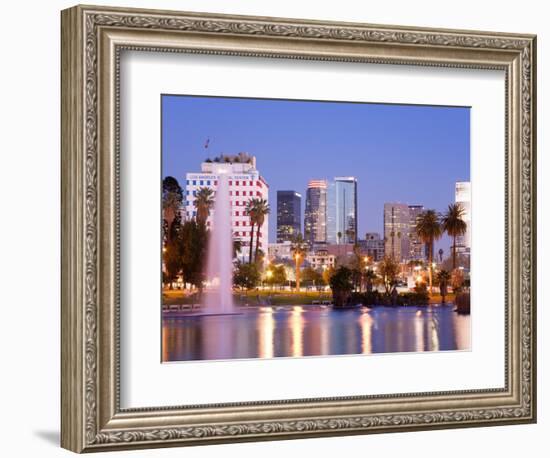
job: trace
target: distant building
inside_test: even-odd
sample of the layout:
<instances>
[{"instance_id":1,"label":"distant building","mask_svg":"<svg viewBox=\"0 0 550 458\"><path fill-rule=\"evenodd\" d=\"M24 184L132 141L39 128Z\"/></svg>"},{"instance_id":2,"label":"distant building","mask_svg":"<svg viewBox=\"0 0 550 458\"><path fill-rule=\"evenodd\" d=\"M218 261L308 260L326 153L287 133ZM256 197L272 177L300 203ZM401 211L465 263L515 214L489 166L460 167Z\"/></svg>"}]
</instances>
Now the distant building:
<instances>
[{"instance_id":1,"label":"distant building","mask_svg":"<svg viewBox=\"0 0 550 458\"><path fill-rule=\"evenodd\" d=\"M327 200L327 182L324 180L309 180L308 187L306 193L306 199L304 219L304 239L310 246L314 243L322 242L326 242L326 222Z\"/></svg>"},{"instance_id":2,"label":"distant building","mask_svg":"<svg viewBox=\"0 0 550 458\"><path fill-rule=\"evenodd\" d=\"M187 219L196 217L196 210L194 202L197 191L204 187L209 188L216 192L220 173L227 174L229 182L229 196L231 204L232 231L234 239L241 242L241 251L238 258L248 259L251 226L250 219L246 212L246 203L253 198L260 198L268 200L269 186L256 167L256 157L241 152L238 155L222 155L213 159L209 159L201 164L201 172L186 174L185 198L185 210ZM266 253L268 246L268 222L269 218L265 218L264 222L260 229L259 248ZM210 227L214 210L211 211L206 224ZM256 227L253 238L256 239Z\"/></svg>"},{"instance_id":3,"label":"distant building","mask_svg":"<svg viewBox=\"0 0 550 458\"><path fill-rule=\"evenodd\" d=\"M329 244L340 244L355 243L357 239L357 179L354 177L336 177L328 184L327 197L326 239Z\"/></svg>"},{"instance_id":4,"label":"distant building","mask_svg":"<svg viewBox=\"0 0 550 458\"><path fill-rule=\"evenodd\" d=\"M318 250L318 251L311 253L306 256L306 260L309 264L314 270L323 270L329 268L335 267L336 260L336 256L333 254L329 254L327 250Z\"/></svg>"},{"instance_id":5,"label":"distant building","mask_svg":"<svg viewBox=\"0 0 550 458\"><path fill-rule=\"evenodd\" d=\"M289 241L285 241L280 243L272 243L268 244L268 258L270 262L276 260L281 260L292 259L292 243Z\"/></svg>"},{"instance_id":6,"label":"distant building","mask_svg":"<svg viewBox=\"0 0 550 458\"><path fill-rule=\"evenodd\" d=\"M408 260L426 260L426 245L420 238L417 233L416 228L420 216L424 211L424 207L421 205L409 205L409 251Z\"/></svg>"},{"instance_id":7,"label":"distant building","mask_svg":"<svg viewBox=\"0 0 550 458\"><path fill-rule=\"evenodd\" d=\"M365 240L358 240L358 244L360 249L362 253L370 257L374 262L378 262L384 258L384 254L385 246L383 238L377 233L365 233Z\"/></svg>"},{"instance_id":8,"label":"distant building","mask_svg":"<svg viewBox=\"0 0 550 458\"><path fill-rule=\"evenodd\" d=\"M409 207L407 204L395 203L384 203L384 227L385 255L391 257L396 261L401 262L409 259L409 236L410 218Z\"/></svg>"},{"instance_id":9,"label":"distant building","mask_svg":"<svg viewBox=\"0 0 550 458\"><path fill-rule=\"evenodd\" d=\"M342 262L350 258L355 255L354 250L355 244L335 244L319 243L313 245L310 251L315 253L322 252L326 252L330 255L334 255L336 259Z\"/></svg>"},{"instance_id":10,"label":"distant building","mask_svg":"<svg viewBox=\"0 0 550 458\"><path fill-rule=\"evenodd\" d=\"M277 243L292 240L297 234L301 234L301 195L297 192L288 190L288 191L283 190L281 191L277 191Z\"/></svg>"},{"instance_id":11,"label":"distant building","mask_svg":"<svg viewBox=\"0 0 550 458\"><path fill-rule=\"evenodd\" d=\"M462 253L469 253L471 246L471 182L456 182L455 187L455 203L460 204L464 210L463 219L467 225L467 232L462 236L457 237L456 241L457 247L457 252Z\"/></svg>"}]
</instances>

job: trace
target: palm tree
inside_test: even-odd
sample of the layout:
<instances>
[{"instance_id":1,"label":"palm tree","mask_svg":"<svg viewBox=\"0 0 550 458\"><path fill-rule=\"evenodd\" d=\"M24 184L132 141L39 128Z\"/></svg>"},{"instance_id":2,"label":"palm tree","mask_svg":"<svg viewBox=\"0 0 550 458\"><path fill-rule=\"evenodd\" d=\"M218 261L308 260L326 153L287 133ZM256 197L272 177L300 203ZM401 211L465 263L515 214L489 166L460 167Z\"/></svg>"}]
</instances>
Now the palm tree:
<instances>
[{"instance_id":1,"label":"palm tree","mask_svg":"<svg viewBox=\"0 0 550 458\"><path fill-rule=\"evenodd\" d=\"M296 278L296 291L299 291L300 285L300 267L305 256L306 252L306 244L301 234L297 234L292 241L291 251L295 260Z\"/></svg>"},{"instance_id":2,"label":"palm tree","mask_svg":"<svg viewBox=\"0 0 550 458\"><path fill-rule=\"evenodd\" d=\"M209 216L210 211L214 204L214 193L212 189L206 187L202 187L197 191L195 200L194 205L197 211L197 215L196 218L197 222L204 224Z\"/></svg>"},{"instance_id":3,"label":"palm tree","mask_svg":"<svg viewBox=\"0 0 550 458\"><path fill-rule=\"evenodd\" d=\"M456 237L465 235L467 228L467 223L463 220L464 210L460 204L456 203L448 206L448 209L441 219L442 228L449 236L453 238L452 253L452 269L455 270L456 266Z\"/></svg>"},{"instance_id":4,"label":"palm tree","mask_svg":"<svg viewBox=\"0 0 550 458\"><path fill-rule=\"evenodd\" d=\"M261 227L264 225L265 218L270 212L270 208L267 201L264 199L258 199L256 203L255 216L256 221L255 222L257 226L256 237L255 257L254 258L257 263L258 260L259 240Z\"/></svg>"},{"instance_id":5,"label":"palm tree","mask_svg":"<svg viewBox=\"0 0 550 458\"><path fill-rule=\"evenodd\" d=\"M354 229L347 229L345 232L345 234L347 238L347 243L355 243L355 233Z\"/></svg>"},{"instance_id":6,"label":"palm tree","mask_svg":"<svg viewBox=\"0 0 550 458\"><path fill-rule=\"evenodd\" d=\"M257 220L257 204L260 199L254 198L248 200L245 210L250 219L251 231L250 230L249 264L253 263L252 262L253 243L254 237L254 227Z\"/></svg>"},{"instance_id":7,"label":"palm tree","mask_svg":"<svg viewBox=\"0 0 550 458\"><path fill-rule=\"evenodd\" d=\"M433 210L427 210L420 214L417 220L416 231L421 240L428 245L429 276L430 295L432 292L433 262L433 247L435 240L438 240L442 235L442 230L437 213Z\"/></svg>"}]
</instances>

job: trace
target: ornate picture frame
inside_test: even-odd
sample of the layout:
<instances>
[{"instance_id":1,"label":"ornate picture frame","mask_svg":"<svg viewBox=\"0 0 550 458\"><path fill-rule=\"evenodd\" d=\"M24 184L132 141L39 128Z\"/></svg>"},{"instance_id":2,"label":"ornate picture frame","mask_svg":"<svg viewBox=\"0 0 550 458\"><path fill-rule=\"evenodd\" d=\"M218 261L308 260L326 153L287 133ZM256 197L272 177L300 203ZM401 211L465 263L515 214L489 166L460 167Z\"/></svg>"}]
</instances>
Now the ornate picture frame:
<instances>
[{"instance_id":1,"label":"ornate picture frame","mask_svg":"<svg viewBox=\"0 0 550 458\"><path fill-rule=\"evenodd\" d=\"M62 11L62 290L61 318L62 403L61 446L76 452L83 452L259 440L265 440L526 423L536 422L536 36L527 35L358 24L85 6L78 6ZM505 388L497 389L323 398L134 409L120 408L119 301L119 183L119 54L126 49L148 52L174 52L350 62L503 70L506 75L506 136L505 243L506 259Z\"/></svg>"}]
</instances>

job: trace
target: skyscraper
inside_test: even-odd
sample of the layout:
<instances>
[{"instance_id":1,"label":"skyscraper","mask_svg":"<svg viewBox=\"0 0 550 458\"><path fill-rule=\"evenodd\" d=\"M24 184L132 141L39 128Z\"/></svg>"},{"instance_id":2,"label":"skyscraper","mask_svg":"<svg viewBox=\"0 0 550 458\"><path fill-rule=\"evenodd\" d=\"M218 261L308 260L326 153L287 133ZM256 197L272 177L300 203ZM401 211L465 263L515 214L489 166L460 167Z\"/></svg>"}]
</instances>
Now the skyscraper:
<instances>
[{"instance_id":1,"label":"skyscraper","mask_svg":"<svg viewBox=\"0 0 550 458\"><path fill-rule=\"evenodd\" d=\"M409 259L409 239L410 217L409 207L407 204L395 203L384 203L384 227L385 255L392 257L395 261L400 262Z\"/></svg>"},{"instance_id":2,"label":"skyscraper","mask_svg":"<svg viewBox=\"0 0 550 458\"><path fill-rule=\"evenodd\" d=\"M471 182L456 182L455 187L455 203L460 204L464 210L463 219L467 225L467 232L462 236L457 237L456 242L457 248L457 252L469 252L471 247Z\"/></svg>"},{"instance_id":3,"label":"skyscraper","mask_svg":"<svg viewBox=\"0 0 550 458\"><path fill-rule=\"evenodd\" d=\"M331 244L338 244L355 243L357 238L357 179L354 177L336 177L329 183L327 193L327 220L326 224L327 242Z\"/></svg>"},{"instance_id":4,"label":"skyscraper","mask_svg":"<svg viewBox=\"0 0 550 458\"><path fill-rule=\"evenodd\" d=\"M285 241L289 241L293 239L295 235L301 233L301 195L295 191L287 190L277 191L277 243L281 243Z\"/></svg>"},{"instance_id":5,"label":"skyscraper","mask_svg":"<svg viewBox=\"0 0 550 458\"><path fill-rule=\"evenodd\" d=\"M327 233L326 228L327 196L327 182L324 180L310 180L306 194L306 199L304 219L304 238L311 246L313 243L326 242Z\"/></svg>"},{"instance_id":6,"label":"skyscraper","mask_svg":"<svg viewBox=\"0 0 550 458\"><path fill-rule=\"evenodd\" d=\"M426 252L425 245L422 241L418 235L416 231L416 227L419 217L424 210L424 207L421 205L409 205L409 249L409 253L408 260L425 260L426 256Z\"/></svg>"}]
</instances>

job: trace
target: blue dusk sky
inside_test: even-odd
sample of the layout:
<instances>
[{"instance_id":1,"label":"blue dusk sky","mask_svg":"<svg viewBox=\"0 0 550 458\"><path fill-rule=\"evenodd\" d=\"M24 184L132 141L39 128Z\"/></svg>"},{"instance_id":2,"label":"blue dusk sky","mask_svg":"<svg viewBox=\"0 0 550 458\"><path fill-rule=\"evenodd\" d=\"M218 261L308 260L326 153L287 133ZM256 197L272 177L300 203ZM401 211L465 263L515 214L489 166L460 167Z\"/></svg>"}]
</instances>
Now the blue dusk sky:
<instances>
[{"instance_id":1,"label":"blue dusk sky","mask_svg":"<svg viewBox=\"0 0 550 458\"><path fill-rule=\"evenodd\" d=\"M307 184L310 179L331 179L336 176L355 176L358 180L358 236L363 239L366 232L383 233L383 207L385 202L416 203L443 213L454 200L455 181L470 181L470 108L455 107L254 99L169 95L162 95L162 176L174 176L184 188L186 172L200 172L201 161L221 154L235 154L242 151L256 156L258 169L269 185L269 203L272 209L269 219L269 243L276 241L276 190L294 190L302 194L302 229ZM435 244L449 254L450 239L445 237ZM204 149L207 138L210 146Z\"/></svg>"}]
</instances>

